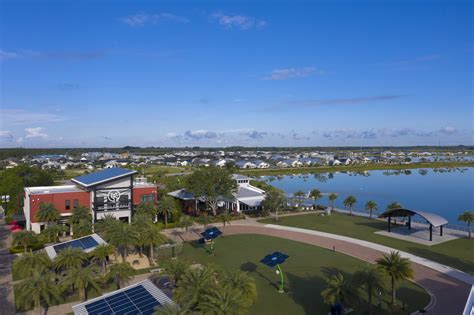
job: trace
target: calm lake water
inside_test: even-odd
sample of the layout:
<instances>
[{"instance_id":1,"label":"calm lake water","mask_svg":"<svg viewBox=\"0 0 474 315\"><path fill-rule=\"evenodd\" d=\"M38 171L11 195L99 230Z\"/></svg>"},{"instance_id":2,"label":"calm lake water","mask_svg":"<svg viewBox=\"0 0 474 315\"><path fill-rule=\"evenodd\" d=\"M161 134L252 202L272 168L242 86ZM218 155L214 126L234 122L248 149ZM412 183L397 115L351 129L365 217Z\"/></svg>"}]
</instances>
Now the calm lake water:
<instances>
[{"instance_id":1,"label":"calm lake water","mask_svg":"<svg viewBox=\"0 0 474 315\"><path fill-rule=\"evenodd\" d=\"M348 195L355 195L358 201L354 208L363 212L365 203L369 200L377 201L379 212L384 211L388 204L395 201L400 203L405 207L439 214L446 218L450 223L458 225L463 224L457 221L458 214L468 209L474 212L474 168L458 168L454 169L444 169L437 171L430 169L415 169L403 171L380 171L308 174L304 174L281 176L262 176L261 179L285 191L289 196L300 189L306 193L312 189L318 189L324 193L334 192L340 194L335 203L335 207L344 208L343 201ZM327 194L319 200L317 204L329 205Z\"/></svg>"}]
</instances>

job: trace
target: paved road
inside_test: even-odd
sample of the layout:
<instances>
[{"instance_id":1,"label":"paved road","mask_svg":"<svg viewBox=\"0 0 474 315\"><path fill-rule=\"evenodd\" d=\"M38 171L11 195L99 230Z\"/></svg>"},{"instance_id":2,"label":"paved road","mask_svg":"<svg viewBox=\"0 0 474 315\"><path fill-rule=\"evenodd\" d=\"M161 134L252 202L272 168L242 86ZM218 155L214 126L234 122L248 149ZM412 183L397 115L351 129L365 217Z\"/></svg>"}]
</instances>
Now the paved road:
<instances>
[{"instance_id":1,"label":"paved road","mask_svg":"<svg viewBox=\"0 0 474 315\"><path fill-rule=\"evenodd\" d=\"M10 315L15 313L14 299L12 283L11 264L13 260L14 256L9 253L9 249L11 245L11 233L8 226L5 223L3 219L0 222L0 315Z\"/></svg>"}]
</instances>

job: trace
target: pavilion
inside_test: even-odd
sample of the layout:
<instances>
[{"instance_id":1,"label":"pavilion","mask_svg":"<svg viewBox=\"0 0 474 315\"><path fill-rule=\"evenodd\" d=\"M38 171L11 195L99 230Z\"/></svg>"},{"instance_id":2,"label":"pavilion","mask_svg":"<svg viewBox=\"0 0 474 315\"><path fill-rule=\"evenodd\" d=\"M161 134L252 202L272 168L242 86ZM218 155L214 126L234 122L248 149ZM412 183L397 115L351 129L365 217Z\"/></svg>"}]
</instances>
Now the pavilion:
<instances>
[{"instance_id":1,"label":"pavilion","mask_svg":"<svg viewBox=\"0 0 474 315\"><path fill-rule=\"evenodd\" d=\"M388 232L391 232L392 217L408 217L407 227L411 231L411 223L413 215L418 215L425 219L429 225L429 229L430 241L434 240L433 239L433 227L440 228L440 236L443 236L443 226L449 222L446 219L436 214L427 212L399 208L397 209L390 209L381 214L378 218L388 218Z\"/></svg>"}]
</instances>

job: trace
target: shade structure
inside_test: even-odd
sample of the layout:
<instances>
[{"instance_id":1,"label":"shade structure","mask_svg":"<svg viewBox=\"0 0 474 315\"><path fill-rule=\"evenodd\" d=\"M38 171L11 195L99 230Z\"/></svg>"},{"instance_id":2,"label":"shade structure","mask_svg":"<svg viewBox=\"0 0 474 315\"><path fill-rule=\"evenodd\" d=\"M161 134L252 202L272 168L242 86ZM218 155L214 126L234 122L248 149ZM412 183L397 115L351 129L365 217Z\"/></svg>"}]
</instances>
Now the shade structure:
<instances>
[{"instance_id":1,"label":"shade structure","mask_svg":"<svg viewBox=\"0 0 474 315\"><path fill-rule=\"evenodd\" d=\"M261 263L273 268L274 267L278 265L283 263L289 256L280 252L276 251L266 256L260 261Z\"/></svg>"},{"instance_id":2,"label":"shade structure","mask_svg":"<svg viewBox=\"0 0 474 315\"><path fill-rule=\"evenodd\" d=\"M222 232L216 227L212 227L207 229L203 232L201 234L205 240L211 240L216 238L222 234Z\"/></svg>"}]
</instances>

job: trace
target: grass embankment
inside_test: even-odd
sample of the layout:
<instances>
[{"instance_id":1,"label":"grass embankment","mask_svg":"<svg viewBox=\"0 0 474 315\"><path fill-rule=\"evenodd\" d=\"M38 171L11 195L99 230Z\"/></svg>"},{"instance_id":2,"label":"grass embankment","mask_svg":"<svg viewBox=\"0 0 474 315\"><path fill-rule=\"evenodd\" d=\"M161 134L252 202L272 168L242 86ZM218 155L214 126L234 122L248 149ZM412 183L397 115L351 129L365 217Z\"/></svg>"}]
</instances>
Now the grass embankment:
<instances>
[{"instance_id":1,"label":"grass embankment","mask_svg":"<svg viewBox=\"0 0 474 315\"><path fill-rule=\"evenodd\" d=\"M332 172L355 171L384 170L399 170L425 168L442 168L465 167L474 167L474 161L462 161L458 162L437 162L423 163L401 164L374 164L358 165L336 166L325 166L303 167L295 168L273 169L260 169L238 170L239 173L249 176L278 175L299 174L306 173L321 173Z\"/></svg>"},{"instance_id":2,"label":"grass embankment","mask_svg":"<svg viewBox=\"0 0 474 315\"><path fill-rule=\"evenodd\" d=\"M325 277L338 270L345 275L352 274L363 267L365 262L340 253L314 246L284 239L260 235L233 235L219 238L215 244L215 256L211 256L207 253L206 248L188 244L184 248L182 257L192 262L204 264L211 263L229 270L240 269L248 272L255 280L257 286L258 296L256 303L249 309L249 314L325 314L329 313L329 307L324 304L320 293L326 288ZM421 288L412 282L405 282L399 286L397 293L399 301L403 301L407 306L405 311L392 313L387 306L390 300L389 291L383 296L383 314L408 314L424 307L430 302L430 296ZM285 294L278 293L275 286L279 278L274 269L267 267L259 262L265 255L277 250L287 254L289 258L282 266L285 277ZM355 314L363 314L366 309L366 296L362 296L362 302L355 306ZM374 301L374 306L378 305L378 301Z\"/></svg>"},{"instance_id":3,"label":"grass embankment","mask_svg":"<svg viewBox=\"0 0 474 315\"><path fill-rule=\"evenodd\" d=\"M259 220L259 222L270 224L276 224L302 228L337 234L364 240L398 249L422 257L453 267L474 275L474 240L469 240L465 238L461 238L436 245L428 246L392 238L380 235L374 233L381 230L386 230L387 226L386 222L378 220L371 220L367 218L356 216L351 216L343 214L334 213L329 216L319 216L312 214L294 216L282 217L277 221L270 219Z\"/></svg>"}]
</instances>

